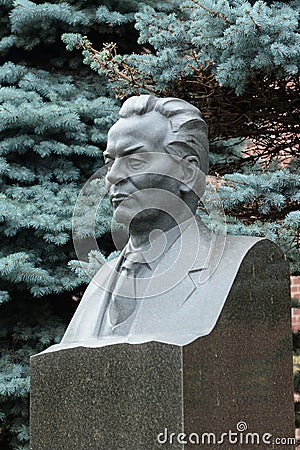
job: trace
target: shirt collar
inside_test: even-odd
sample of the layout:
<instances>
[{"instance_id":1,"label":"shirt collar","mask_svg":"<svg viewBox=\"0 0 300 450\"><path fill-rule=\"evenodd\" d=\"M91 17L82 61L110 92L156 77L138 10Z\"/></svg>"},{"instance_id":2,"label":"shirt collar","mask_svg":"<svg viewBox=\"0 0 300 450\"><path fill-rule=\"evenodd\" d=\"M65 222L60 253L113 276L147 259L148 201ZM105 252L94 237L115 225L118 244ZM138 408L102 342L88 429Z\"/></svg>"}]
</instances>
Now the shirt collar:
<instances>
[{"instance_id":1,"label":"shirt collar","mask_svg":"<svg viewBox=\"0 0 300 450\"><path fill-rule=\"evenodd\" d=\"M181 235L194 219L192 218L187 220L178 226L176 226L164 233L161 232L157 232L157 236L152 240L152 245L148 244L138 248L134 247L130 238L125 248L124 247L123 255L125 259L129 259L134 262L145 264L149 269L153 271L156 267L160 261L162 257L170 248L177 239Z\"/></svg>"}]
</instances>

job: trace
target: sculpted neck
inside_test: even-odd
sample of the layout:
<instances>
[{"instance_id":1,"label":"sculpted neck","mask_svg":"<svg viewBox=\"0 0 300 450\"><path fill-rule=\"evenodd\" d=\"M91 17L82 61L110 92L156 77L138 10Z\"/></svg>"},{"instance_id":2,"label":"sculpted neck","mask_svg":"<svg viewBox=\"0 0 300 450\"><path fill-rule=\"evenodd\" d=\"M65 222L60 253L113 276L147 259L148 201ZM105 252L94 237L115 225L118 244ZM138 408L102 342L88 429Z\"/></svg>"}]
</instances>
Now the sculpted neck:
<instances>
[{"instance_id":1,"label":"sculpted neck","mask_svg":"<svg viewBox=\"0 0 300 450\"><path fill-rule=\"evenodd\" d=\"M159 212L159 214L155 214L155 210L149 210L149 214L147 218L137 216L131 223L129 228L129 232L131 240L133 246L137 248L142 247L148 245L150 241L149 237L154 238L151 234L154 230L159 230L165 233L182 223L192 218L194 215L191 210L187 212L189 213L179 214L175 219L166 213Z\"/></svg>"}]
</instances>

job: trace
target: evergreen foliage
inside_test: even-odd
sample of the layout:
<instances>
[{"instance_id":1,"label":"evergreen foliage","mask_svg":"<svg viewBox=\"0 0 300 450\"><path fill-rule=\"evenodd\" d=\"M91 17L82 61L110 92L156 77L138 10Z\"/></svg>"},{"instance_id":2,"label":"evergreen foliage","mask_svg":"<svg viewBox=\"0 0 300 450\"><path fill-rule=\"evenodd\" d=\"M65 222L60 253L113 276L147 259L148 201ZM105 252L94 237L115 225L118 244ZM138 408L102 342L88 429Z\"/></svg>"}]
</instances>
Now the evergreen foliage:
<instances>
[{"instance_id":1,"label":"evergreen foliage","mask_svg":"<svg viewBox=\"0 0 300 450\"><path fill-rule=\"evenodd\" d=\"M156 11L150 4L135 15L136 21L135 27L139 32L138 42L144 46L140 54L133 53L125 55L119 53L115 43L105 44L102 49L96 50L86 36L65 33L62 37L68 49L81 49L84 62L100 75L108 77L118 97L125 98L131 95L147 92L167 96L178 96L187 100L199 107L208 123L211 134L211 175L216 177L213 181L223 202L227 217L228 233L265 236L276 241L286 253L291 263L292 273L300 273L299 260L300 209L299 204L299 100L300 86L298 73L300 64L299 5L298 1L286 2L256 2L221 0L189 0L181 3L176 12ZM208 215L201 207L199 212Z\"/></svg>"},{"instance_id":2,"label":"evergreen foliage","mask_svg":"<svg viewBox=\"0 0 300 450\"><path fill-rule=\"evenodd\" d=\"M108 237L111 219L109 204L104 199L97 213L96 237L103 253L92 251L83 269L76 259L71 236L73 210L80 190L88 178L101 166L107 131L116 118L121 99L137 93L150 92L184 98L200 108L210 128L212 153L210 179L224 202L229 232L237 234L267 235L278 242L286 252L292 264L293 273L299 273L299 164L296 160L299 142L299 37L297 1L273 2L247 2L223 0L169 0L140 2L136 0L58 1L0 0L0 295L0 332L1 346L0 371L0 449L28 450L28 430L29 356L59 341L87 281L86 272L94 273L112 250ZM91 192L82 207L76 239L88 239L93 231L88 210L96 201L94 193L101 195L103 187L97 178L92 182L97 189ZM91 65L93 71L82 64L80 52L66 52L75 48L82 49L85 64ZM198 212L207 220L207 213L201 205ZM244 146L250 139L253 146ZM94 49L89 39L100 49Z\"/></svg>"},{"instance_id":3,"label":"evergreen foliage","mask_svg":"<svg viewBox=\"0 0 300 450\"><path fill-rule=\"evenodd\" d=\"M7 283L21 290L28 290L33 295L39 297L46 294L70 291L78 285L78 280L66 267L72 253L71 246L72 213L79 187L96 164L101 165L101 148L106 133L101 131L101 125L105 130L115 117L116 107L111 99L100 97L102 90L93 85L93 91L89 93L88 86L83 88L76 86L70 77L52 75L44 71L34 70L10 63L6 63L0 69L0 79L3 85L0 91L1 107L1 127L2 141L0 145L2 174L1 215L1 225L2 243L0 263L0 270L3 286ZM98 231L100 236L107 231L107 223ZM9 83L6 81L12 71L15 79ZM12 253L12 249L23 249ZM32 238L28 240L28 232ZM57 247L63 247L60 251Z\"/></svg>"},{"instance_id":4,"label":"evergreen foliage","mask_svg":"<svg viewBox=\"0 0 300 450\"><path fill-rule=\"evenodd\" d=\"M80 189L84 183L102 164L102 151L105 144L107 131L116 118L118 106L106 81L90 74L82 65L79 57L70 58L59 39L63 32L96 30L100 40L113 29L102 21L100 11L101 4L95 6L94 2L34 2L22 0L17 2L1 0L0 5L0 225L1 246L0 251L0 320L1 324L0 395L0 448L28 449L28 421L29 357L61 339L67 322L75 308L75 302L80 296L83 281L68 266L69 261L75 258L71 235L73 209ZM110 215L104 205L104 210L98 212L106 219L100 222L96 232L100 240L109 230ZM132 1L132 12L136 4Z\"/></svg>"},{"instance_id":5,"label":"evergreen foliage","mask_svg":"<svg viewBox=\"0 0 300 450\"><path fill-rule=\"evenodd\" d=\"M299 143L299 97L300 89L298 72L300 56L298 21L299 17L299 5L298 1L286 2L249 2L222 0L189 0L182 3L178 11L172 13L155 11L150 5L136 15L136 27L139 32L138 42L143 45L143 53L123 55L111 44L105 45L102 50L95 50L87 37L77 36L77 42L67 33L62 39L70 45L83 48L84 59L92 68L109 77L119 97L126 97L132 94L144 92L155 92L160 95L177 95L190 101L200 107L209 126L212 139L251 138L256 145L256 154L249 157L250 162L259 158L279 155L283 152L295 156Z\"/></svg>"}]
</instances>

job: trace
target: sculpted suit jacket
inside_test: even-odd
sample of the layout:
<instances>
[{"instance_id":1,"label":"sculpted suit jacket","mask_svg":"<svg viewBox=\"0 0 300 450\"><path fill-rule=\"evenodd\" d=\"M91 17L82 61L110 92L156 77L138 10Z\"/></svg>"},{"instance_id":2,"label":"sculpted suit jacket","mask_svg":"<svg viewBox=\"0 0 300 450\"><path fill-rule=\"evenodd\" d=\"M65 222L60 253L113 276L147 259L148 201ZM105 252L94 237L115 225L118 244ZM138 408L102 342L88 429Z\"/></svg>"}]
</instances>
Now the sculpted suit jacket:
<instances>
[{"instance_id":1,"label":"sculpted suit jacket","mask_svg":"<svg viewBox=\"0 0 300 450\"><path fill-rule=\"evenodd\" d=\"M222 310L233 283L237 282L239 269L251 249L258 245L272 247L276 253L278 247L267 239L239 236L218 236L211 232L197 219L190 224L162 257L155 270L142 299L137 300L137 310L128 333L124 336L102 335L101 325L111 298L110 289L117 274L116 270L120 266L121 256L114 259L103 265L90 283L60 345L69 346L85 346L98 347L120 342L137 343L156 341L179 345L184 345L212 331Z\"/></svg>"}]
</instances>

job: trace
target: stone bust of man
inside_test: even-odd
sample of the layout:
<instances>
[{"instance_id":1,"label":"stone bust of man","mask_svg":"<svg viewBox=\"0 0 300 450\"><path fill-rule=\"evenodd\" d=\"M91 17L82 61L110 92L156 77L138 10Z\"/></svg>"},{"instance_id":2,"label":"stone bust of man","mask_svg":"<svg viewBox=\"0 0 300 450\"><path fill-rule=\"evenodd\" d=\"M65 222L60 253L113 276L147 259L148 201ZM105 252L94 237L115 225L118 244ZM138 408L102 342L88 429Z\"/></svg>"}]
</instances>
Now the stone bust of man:
<instances>
[{"instance_id":1,"label":"stone bust of man","mask_svg":"<svg viewBox=\"0 0 300 450\"><path fill-rule=\"evenodd\" d=\"M66 346L73 345L101 346L121 342L138 343L150 341L156 341L179 345L184 345L211 332L215 326L240 267L250 249L265 239L248 237L218 236L211 232L196 215L197 204L205 189L205 177L208 171L208 150L207 127L198 109L185 101L174 98L158 98L149 94L129 98L122 106L118 120L109 131L106 150L103 155L107 164L106 187L113 209L115 221L125 225L130 238L119 256L102 266L89 285L61 343Z\"/></svg>"}]
</instances>

